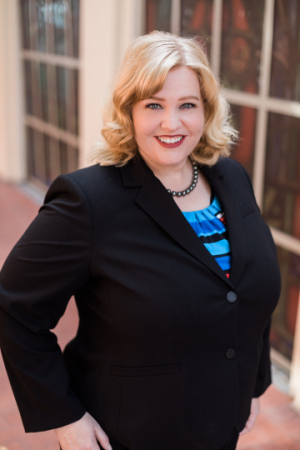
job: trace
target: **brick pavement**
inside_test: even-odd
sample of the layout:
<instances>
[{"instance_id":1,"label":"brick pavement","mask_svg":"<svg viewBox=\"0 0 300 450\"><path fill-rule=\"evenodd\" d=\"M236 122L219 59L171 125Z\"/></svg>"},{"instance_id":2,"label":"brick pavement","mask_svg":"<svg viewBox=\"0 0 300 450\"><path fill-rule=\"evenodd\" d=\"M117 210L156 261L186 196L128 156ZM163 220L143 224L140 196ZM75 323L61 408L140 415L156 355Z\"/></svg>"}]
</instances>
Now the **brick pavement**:
<instances>
[{"instance_id":1,"label":"brick pavement","mask_svg":"<svg viewBox=\"0 0 300 450\"><path fill-rule=\"evenodd\" d=\"M240 437L237 450L300 450L300 416L290 407L293 398L281 392L272 384L261 398L261 410L253 430L245 435ZM41 433L31 433L25 434L12 392L6 374L1 357L0 362L0 450L58 450L58 445L53 431ZM29 198L16 186L0 182L0 268L12 247L38 212L39 205ZM78 321L76 307L72 298L64 316L55 329L61 348L74 336Z\"/></svg>"}]
</instances>

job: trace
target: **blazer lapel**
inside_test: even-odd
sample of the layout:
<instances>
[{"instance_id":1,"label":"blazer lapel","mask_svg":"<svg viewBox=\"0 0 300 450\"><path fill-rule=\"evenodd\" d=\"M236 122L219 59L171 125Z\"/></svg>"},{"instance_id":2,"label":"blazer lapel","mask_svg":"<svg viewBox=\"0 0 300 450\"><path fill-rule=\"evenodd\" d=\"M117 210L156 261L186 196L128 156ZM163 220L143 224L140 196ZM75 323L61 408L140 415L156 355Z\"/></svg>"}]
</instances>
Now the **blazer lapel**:
<instances>
[{"instance_id":1,"label":"blazer lapel","mask_svg":"<svg viewBox=\"0 0 300 450\"><path fill-rule=\"evenodd\" d=\"M228 279L216 261L197 236L195 232L187 221L169 193L141 158L135 158L121 168L122 177L124 186L128 187L141 186L141 189L135 199L136 203L180 245L200 262L204 264L218 276L228 285L233 288L232 280ZM229 212L229 219L232 223L232 215L235 211ZM216 191L219 190L217 186Z\"/></svg>"},{"instance_id":2,"label":"blazer lapel","mask_svg":"<svg viewBox=\"0 0 300 450\"><path fill-rule=\"evenodd\" d=\"M230 280L235 287L244 269L246 262L246 236L235 192L233 187L218 170L218 165L210 167L206 166L201 167L202 172L209 182L215 192L219 198L223 208L227 225L229 241L231 250L231 265Z\"/></svg>"}]
</instances>

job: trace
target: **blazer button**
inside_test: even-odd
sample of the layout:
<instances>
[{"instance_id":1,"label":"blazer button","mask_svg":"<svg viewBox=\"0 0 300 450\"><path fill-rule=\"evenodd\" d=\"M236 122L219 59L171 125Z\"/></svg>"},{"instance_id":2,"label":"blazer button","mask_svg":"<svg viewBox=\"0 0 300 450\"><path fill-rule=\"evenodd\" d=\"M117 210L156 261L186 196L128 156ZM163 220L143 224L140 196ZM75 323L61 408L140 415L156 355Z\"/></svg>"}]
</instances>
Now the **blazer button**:
<instances>
[{"instance_id":1,"label":"blazer button","mask_svg":"<svg viewBox=\"0 0 300 450\"><path fill-rule=\"evenodd\" d=\"M228 359L232 359L235 355L236 352L235 351L233 348L229 348L229 350L228 348L226 352L226 356Z\"/></svg>"},{"instance_id":2,"label":"blazer button","mask_svg":"<svg viewBox=\"0 0 300 450\"><path fill-rule=\"evenodd\" d=\"M233 291L229 291L226 296L226 297L228 301L228 302L232 303L236 301L237 299L237 294Z\"/></svg>"}]
</instances>

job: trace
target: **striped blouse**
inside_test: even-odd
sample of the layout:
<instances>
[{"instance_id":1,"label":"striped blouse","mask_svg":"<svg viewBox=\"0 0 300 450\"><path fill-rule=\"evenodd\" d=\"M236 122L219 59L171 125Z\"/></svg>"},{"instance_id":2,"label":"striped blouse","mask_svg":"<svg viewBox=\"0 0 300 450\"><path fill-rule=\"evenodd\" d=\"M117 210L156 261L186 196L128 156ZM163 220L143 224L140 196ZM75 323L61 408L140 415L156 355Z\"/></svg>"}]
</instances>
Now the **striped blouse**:
<instances>
[{"instance_id":1,"label":"striped blouse","mask_svg":"<svg viewBox=\"0 0 300 450\"><path fill-rule=\"evenodd\" d=\"M223 210L219 200L215 194L211 194L213 199L211 203L208 207L201 210L189 212L183 212L185 217L207 249L215 259L225 273L228 278L230 277L231 259L231 252L229 242L226 222Z\"/></svg>"}]
</instances>

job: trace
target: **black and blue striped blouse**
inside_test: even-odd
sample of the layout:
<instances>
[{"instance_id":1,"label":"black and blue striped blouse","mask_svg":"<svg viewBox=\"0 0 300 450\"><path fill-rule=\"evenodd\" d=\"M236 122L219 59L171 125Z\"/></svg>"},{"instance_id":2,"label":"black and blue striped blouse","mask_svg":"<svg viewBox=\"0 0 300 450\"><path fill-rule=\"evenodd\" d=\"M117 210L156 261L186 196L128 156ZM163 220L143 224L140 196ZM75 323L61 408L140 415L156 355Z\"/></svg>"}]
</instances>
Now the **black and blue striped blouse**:
<instances>
[{"instance_id":1,"label":"black and blue striped blouse","mask_svg":"<svg viewBox=\"0 0 300 450\"><path fill-rule=\"evenodd\" d=\"M215 194L212 194L213 200L209 206L201 210L189 212L182 212L200 239L208 250L218 263L228 278L230 277L231 259L231 252L228 237L227 226L223 210L219 200Z\"/></svg>"}]
</instances>

